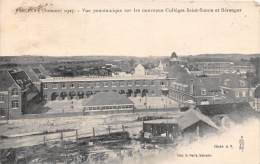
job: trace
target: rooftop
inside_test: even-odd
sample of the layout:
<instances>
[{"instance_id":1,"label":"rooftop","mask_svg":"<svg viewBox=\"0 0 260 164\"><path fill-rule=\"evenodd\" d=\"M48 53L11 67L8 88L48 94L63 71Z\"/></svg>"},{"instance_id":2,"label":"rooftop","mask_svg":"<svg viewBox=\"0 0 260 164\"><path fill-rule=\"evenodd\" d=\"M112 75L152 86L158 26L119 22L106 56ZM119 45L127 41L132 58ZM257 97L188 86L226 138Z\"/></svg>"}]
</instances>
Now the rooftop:
<instances>
[{"instance_id":1,"label":"rooftop","mask_svg":"<svg viewBox=\"0 0 260 164\"><path fill-rule=\"evenodd\" d=\"M116 92L109 91L111 92L101 92L97 93L91 97L87 100L83 102L83 105L86 106L99 106L116 105L123 105L121 104L129 105L133 105L134 103L124 95L121 95Z\"/></svg>"},{"instance_id":2,"label":"rooftop","mask_svg":"<svg viewBox=\"0 0 260 164\"><path fill-rule=\"evenodd\" d=\"M241 121L242 118L246 118L248 116L253 116L256 114L248 102L240 102L236 103L231 103L219 104L201 105L198 106L199 110L205 115L212 117L216 115L228 115L236 121Z\"/></svg>"},{"instance_id":3,"label":"rooftop","mask_svg":"<svg viewBox=\"0 0 260 164\"><path fill-rule=\"evenodd\" d=\"M7 89L15 83L15 82L11 75L10 74L7 70L0 70L0 91L4 91L9 90Z\"/></svg>"},{"instance_id":4,"label":"rooftop","mask_svg":"<svg viewBox=\"0 0 260 164\"><path fill-rule=\"evenodd\" d=\"M154 120L144 121L145 124L177 124L178 123L177 120L177 116L176 118L172 118L162 119L158 119Z\"/></svg>"},{"instance_id":5,"label":"rooftop","mask_svg":"<svg viewBox=\"0 0 260 164\"><path fill-rule=\"evenodd\" d=\"M31 84L31 80L30 79L24 71L19 71L17 72L10 72L11 75L16 82L21 88L25 88L28 84Z\"/></svg>"},{"instance_id":6,"label":"rooftop","mask_svg":"<svg viewBox=\"0 0 260 164\"><path fill-rule=\"evenodd\" d=\"M180 116L178 120L178 124L180 128L181 129L183 130L187 128L200 121L202 121L206 123L212 127L217 128L215 129L219 129L213 121L208 117L200 112L193 109L191 109L185 112Z\"/></svg>"},{"instance_id":7,"label":"rooftop","mask_svg":"<svg viewBox=\"0 0 260 164\"><path fill-rule=\"evenodd\" d=\"M43 82L72 82L79 81L77 82L83 81L81 82L88 81L105 81L122 80L147 80L160 79L164 79L167 77L161 76L151 75L147 75L145 76L89 76L71 77L55 77L43 79L39 79Z\"/></svg>"}]
</instances>

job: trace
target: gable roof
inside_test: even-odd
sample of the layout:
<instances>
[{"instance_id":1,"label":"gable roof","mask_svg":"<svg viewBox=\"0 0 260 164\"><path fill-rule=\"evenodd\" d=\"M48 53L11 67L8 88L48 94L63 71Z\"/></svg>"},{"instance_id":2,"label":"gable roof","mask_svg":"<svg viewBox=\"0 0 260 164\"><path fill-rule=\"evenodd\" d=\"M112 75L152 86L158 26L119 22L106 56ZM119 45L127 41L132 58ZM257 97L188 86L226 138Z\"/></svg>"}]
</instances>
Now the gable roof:
<instances>
[{"instance_id":1,"label":"gable roof","mask_svg":"<svg viewBox=\"0 0 260 164\"><path fill-rule=\"evenodd\" d=\"M235 121L241 121L241 119L246 118L246 117L256 115L257 112L255 112L248 102L240 102L236 103L231 103L219 104L201 105L197 106L201 112L202 113L207 116L212 117L216 115L220 115L224 114L228 115Z\"/></svg>"},{"instance_id":2,"label":"gable roof","mask_svg":"<svg viewBox=\"0 0 260 164\"><path fill-rule=\"evenodd\" d=\"M201 95L201 89L206 89L207 92L216 92L220 91L219 85L221 84L221 81L219 77L196 77L194 81L196 87L194 87L194 92L196 92L195 95Z\"/></svg>"},{"instance_id":3,"label":"gable roof","mask_svg":"<svg viewBox=\"0 0 260 164\"><path fill-rule=\"evenodd\" d=\"M15 82L11 75L10 74L7 70L0 70L0 91L7 91L9 87L11 87Z\"/></svg>"},{"instance_id":4,"label":"gable roof","mask_svg":"<svg viewBox=\"0 0 260 164\"><path fill-rule=\"evenodd\" d=\"M17 72L10 72L10 74L16 82L21 88L25 88L28 84L31 84L31 80L30 79L24 71L19 71Z\"/></svg>"},{"instance_id":5,"label":"gable roof","mask_svg":"<svg viewBox=\"0 0 260 164\"><path fill-rule=\"evenodd\" d=\"M83 103L84 106L99 106L112 105L131 104L131 105L134 104L133 102L124 95L121 95L116 92L111 91L109 92L101 92L97 93L91 97L91 98L84 102Z\"/></svg>"},{"instance_id":6,"label":"gable roof","mask_svg":"<svg viewBox=\"0 0 260 164\"><path fill-rule=\"evenodd\" d=\"M198 111L194 110L195 109L191 109L185 112L180 116L178 120L178 124L181 130L184 130L189 127L200 121L202 121L210 126L214 128L219 129L216 125L210 118L203 114Z\"/></svg>"},{"instance_id":7,"label":"gable roof","mask_svg":"<svg viewBox=\"0 0 260 164\"><path fill-rule=\"evenodd\" d=\"M138 64L135 68L136 69L145 69L143 65L142 64Z\"/></svg>"},{"instance_id":8,"label":"gable roof","mask_svg":"<svg viewBox=\"0 0 260 164\"><path fill-rule=\"evenodd\" d=\"M222 74L221 76L220 74L221 80L221 85L225 87L234 88L248 88L248 82L245 78L238 74ZM242 84L244 85L241 85Z\"/></svg>"},{"instance_id":9,"label":"gable roof","mask_svg":"<svg viewBox=\"0 0 260 164\"><path fill-rule=\"evenodd\" d=\"M33 82L39 81L38 75L36 74L31 66L27 66L29 67L24 67L23 69L29 77Z\"/></svg>"},{"instance_id":10,"label":"gable roof","mask_svg":"<svg viewBox=\"0 0 260 164\"><path fill-rule=\"evenodd\" d=\"M176 78L176 82L184 84L189 84L191 80L192 79L193 79L196 77L194 76L193 75L188 73L185 69L186 68L183 68L179 65L173 65L171 66L170 66L169 70L168 77L172 78Z\"/></svg>"}]
</instances>

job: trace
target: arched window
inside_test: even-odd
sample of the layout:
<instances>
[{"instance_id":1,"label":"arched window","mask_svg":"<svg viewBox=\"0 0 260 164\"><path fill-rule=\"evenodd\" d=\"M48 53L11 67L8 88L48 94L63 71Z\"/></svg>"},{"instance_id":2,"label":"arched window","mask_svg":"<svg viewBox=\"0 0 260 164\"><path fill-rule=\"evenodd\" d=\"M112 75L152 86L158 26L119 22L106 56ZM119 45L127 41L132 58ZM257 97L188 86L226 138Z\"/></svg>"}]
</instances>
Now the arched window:
<instances>
[{"instance_id":1,"label":"arched window","mask_svg":"<svg viewBox=\"0 0 260 164\"><path fill-rule=\"evenodd\" d=\"M14 95L18 95L18 90L19 89L16 88L12 89L11 94L11 95L16 96Z\"/></svg>"}]
</instances>

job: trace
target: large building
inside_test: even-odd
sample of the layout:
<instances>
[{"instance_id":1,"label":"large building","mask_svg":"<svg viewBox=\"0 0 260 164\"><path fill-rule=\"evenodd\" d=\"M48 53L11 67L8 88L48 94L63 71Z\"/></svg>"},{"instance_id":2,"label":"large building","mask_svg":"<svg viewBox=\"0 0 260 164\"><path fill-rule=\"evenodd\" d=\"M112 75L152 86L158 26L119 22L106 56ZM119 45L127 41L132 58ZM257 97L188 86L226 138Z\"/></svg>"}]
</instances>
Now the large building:
<instances>
[{"instance_id":1,"label":"large building","mask_svg":"<svg viewBox=\"0 0 260 164\"><path fill-rule=\"evenodd\" d=\"M215 59L198 59L198 61L194 61L189 63L191 65L201 71L206 75L218 75L227 73L231 73L240 72L240 73L253 72L255 71L253 65L247 62L241 63L236 63L228 61L222 60L222 61Z\"/></svg>"},{"instance_id":2,"label":"large building","mask_svg":"<svg viewBox=\"0 0 260 164\"><path fill-rule=\"evenodd\" d=\"M43 98L47 101L55 100L72 99L80 99L91 96L93 94L100 92L105 92L112 91L129 96L147 96L145 95L154 96L158 96L162 94L167 94L168 84L175 79L170 79L165 77L157 76L136 76L123 76L122 77L118 76L113 77L109 76L99 77L55 77L51 78L41 79L42 89L42 94Z\"/></svg>"},{"instance_id":3,"label":"large building","mask_svg":"<svg viewBox=\"0 0 260 164\"><path fill-rule=\"evenodd\" d=\"M219 87L220 82L220 78L214 77L195 76L187 71L184 66L177 65L173 65L170 67L170 71L168 75L168 76L172 78L175 78L176 80L171 82L171 84L169 84L169 97L182 104L188 101L193 101L197 104L210 103L215 103L216 99L220 98L220 95L221 91Z\"/></svg>"},{"instance_id":4,"label":"large building","mask_svg":"<svg viewBox=\"0 0 260 164\"><path fill-rule=\"evenodd\" d=\"M17 116L26 112L26 110L30 104L39 94L39 93L32 83L30 79L24 71L11 71L3 70L1 71L0 72L0 82L1 80L0 87L0 114L4 116L12 117L13 116Z\"/></svg>"},{"instance_id":5,"label":"large building","mask_svg":"<svg viewBox=\"0 0 260 164\"><path fill-rule=\"evenodd\" d=\"M239 99L245 99L252 98L254 97L253 90L250 86L248 80L243 76L239 74L223 74L219 77L221 77L221 82L220 87L223 94L224 95L228 98Z\"/></svg>"}]
</instances>

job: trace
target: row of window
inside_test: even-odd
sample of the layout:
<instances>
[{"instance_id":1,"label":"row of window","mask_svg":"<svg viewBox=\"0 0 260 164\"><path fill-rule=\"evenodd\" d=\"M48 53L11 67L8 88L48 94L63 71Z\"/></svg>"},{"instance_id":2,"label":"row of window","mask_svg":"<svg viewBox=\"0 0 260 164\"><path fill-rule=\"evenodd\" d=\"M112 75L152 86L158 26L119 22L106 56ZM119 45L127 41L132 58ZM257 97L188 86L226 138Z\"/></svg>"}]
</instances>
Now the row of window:
<instances>
[{"instance_id":1,"label":"row of window","mask_svg":"<svg viewBox=\"0 0 260 164\"><path fill-rule=\"evenodd\" d=\"M236 93L235 91L235 96L238 97L246 97L247 95L246 91L241 91L239 92L238 90Z\"/></svg>"},{"instance_id":2,"label":"row of window","mask_svg":"<svg viewBox=\"0 0 260 164\"><path fill-rule=\"evenodd\" d=\"M11 108L19 108L19 101L17 100L12 100L11 103ZM2 103L6 100L5 99L4 95L0 95L0 103Z\"/></svg>"},{"instance_id":3,"label":"row of window","mask_svg":"<svg viewBox=\"0 0 260 164\"><path fill-rule=\"evenodd\" d=\"M184 87L181 85L176 83L172 83L172 85L171 86L175 89L181 91L185 92L183 91L185 91L185 87Z\"/></svg>"},{"instance_id":4,"label":"row of window","mask_svg":"<svg viewBox=\"0 0 260 164\"><path fill-rule=\"evenodd\" d=\"M88 107L88 110L100 110L115 109L131 109L134 107L131 105L123 105L119 106L108 106L94 107Z\"/></svg>"},{"instance_id":5,"label":"row of window","mask_svg":"<svg viewBox=\"0 0 260 164\"><path fill-rule=\"evenodd\" d=\"M19 94L18 89L15 88L11 90L11 95L14 96L18 96ZM3 94L0 94L0 102L4 102L5 101L5 97L7 97Z\"/></svg>"},{"instance_id":6,"label":"row of window","mask_svg":"<svg viewBox=\"0 0 260 164\"><path fill-rule=\"evenodd\" d=\"M231 81L232 82L230 79L225 79L224 81L224 85L227 86L232 85ZM239 83L240 87L245 87L246 86L246 82L243 80L239 80Z\"/></svg>"},{"instance_id":7,"label":"row of window","mask_svg":"<svg viewBox=\"0 0 260 164\"><path fill-rule=\"evenodd\" d=\"M145 81L141 81L127 82L121 82L118 81L114 82L103 82L87 83L72 83L68 84L64 83L52 83L51 86L52 89L58 89L59 87L64 89L71 88L81 88L88 87L88 88L92 86L97 87L109 87L111 85L113 87L129 85L128 86L136 85L134 86L149 85L155 85L154 82L155 81L149 81L149 83ZM48 83L44 83L43 86L44 89L46 89L50 86L49 85ZM161 82L160 85L166 85L165 82Z\"/></svg>"},{"instance_id":8,"label":"row of window","mask_svg":"<svg viewBox=\"0 0 260 164\"><path fill-rule=\"evenodd\" d=\"M206 89L201 89L201 94L202 96L206 96L207 94L207 93ZM184 90L181 91L185 91L185 87ZM177 89L177 88L176 87L176 89ZM192 94L192 93L191 92L191 94Z\"/></svg>"}]
</instances>

